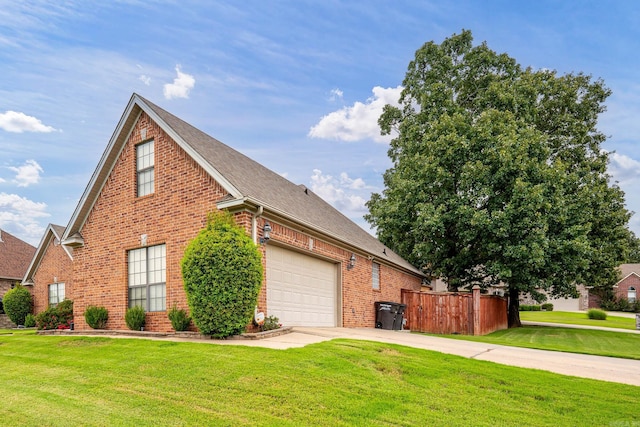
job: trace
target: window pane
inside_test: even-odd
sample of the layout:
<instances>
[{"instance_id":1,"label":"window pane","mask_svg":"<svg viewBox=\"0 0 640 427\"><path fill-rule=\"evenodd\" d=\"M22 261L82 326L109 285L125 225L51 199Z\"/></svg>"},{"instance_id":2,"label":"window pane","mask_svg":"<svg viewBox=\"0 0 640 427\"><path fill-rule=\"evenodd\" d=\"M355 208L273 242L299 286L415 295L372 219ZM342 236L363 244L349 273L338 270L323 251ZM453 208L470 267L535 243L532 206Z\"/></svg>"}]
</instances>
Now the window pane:
<instances>
[{"instance_id":1,"label":"window pane","mask_svg":"<svg viewBox=\"0 0 640 427\"><path fill-rule=\"evenodd\" d=\"M136 147L137 155L137 172L154 166L154 142L152 141L146 142L148 143L141 144Z\"/></svg>"},{"instance_id":2,"label":"window pane","mask_svg":"<svg viewBox=\"0 0 640 427\"><path fill-rule=\"evenodd\" d=\"M146 311L146 287L137 287L129 289L129 307L138 306L142 306Z\"/></svg>"},{"instance_id":3,"label":"window pane","mask_svg":"<svg viewBox=\"0 0 640 427\"><path fill-rule=\"evenodd\" d=\"M136 286L146 284L146 247L141 249L133 250L129 252L129 287Z\"/></svg>"},{"instance_id":4,"label":"window pane","mask_svg":"<svg viewBox=\"0 0 640 427\"><path fill-rule=\"evenodd\" d=\"M58 302L60 302L64 300L65 298L65 284L63 283L59 283L58 286Z\"/></svg>"},{"instance_id":5,"label":"window pane","mask_svg":"<svg viewBox=\"0 0 640 427\"><path fill-rule=\"evenodd\" d=\"M379 290L380 288L380 276L379 278L380 272L380 265L376 263L372 263L372 289Z\"/></svg>"},{"instance_id":6,"label":"window pane","mask_svg":"<svg viewBox=\"0 0 640 427\"><path fill-rule=\"evenodd\" d=\"M161 311L165 310L166 292L166 287L163 283L158 285L153 285L149 286L150 299L149 303L149 311Z\"/></svg>"},{"instance_id":7,"label":"window pane","mask_svg":"<svg viewBox=\"0 0 640 427\"><path fill-rule=\"evenodd\" d=\"M141 197L145 195L153 193L154 187L154 169L146 169L146 170L138 173L138 197Z\"/></svg>"}]
</instances>

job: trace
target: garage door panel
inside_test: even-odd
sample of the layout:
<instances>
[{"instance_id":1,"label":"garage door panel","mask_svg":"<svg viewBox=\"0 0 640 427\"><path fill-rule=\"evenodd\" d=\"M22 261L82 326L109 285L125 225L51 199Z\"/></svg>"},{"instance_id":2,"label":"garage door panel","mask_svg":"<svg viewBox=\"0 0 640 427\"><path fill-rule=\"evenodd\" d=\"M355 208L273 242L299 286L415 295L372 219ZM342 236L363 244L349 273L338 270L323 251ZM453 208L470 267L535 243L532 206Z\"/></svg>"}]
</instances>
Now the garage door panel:
<instances>
[{"instance_id":1,"label":"garage door panel","mask_svg":"<svg viewBox=\"0 0 640 427\"><path fill-rule=\"evenodd\" d=\"M268 314L277 316L284 325L291 326L336 326L338 294L337 287L337 268L335 264L292 251L270 245L267 249L267 298Z\"/></svg>"}]
</instances>

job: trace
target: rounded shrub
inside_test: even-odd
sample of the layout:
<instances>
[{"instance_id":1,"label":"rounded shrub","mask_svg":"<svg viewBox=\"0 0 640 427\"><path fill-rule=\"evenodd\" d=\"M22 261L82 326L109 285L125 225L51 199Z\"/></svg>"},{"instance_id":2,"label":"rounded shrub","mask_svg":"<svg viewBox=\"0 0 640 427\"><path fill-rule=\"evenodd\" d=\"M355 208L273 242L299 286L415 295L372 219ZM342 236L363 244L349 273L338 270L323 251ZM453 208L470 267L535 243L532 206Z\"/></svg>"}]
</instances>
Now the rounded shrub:
<instances>
[{"instance_id":1,"label":"rounded shrub","mask_svg":"<svg viewBox=\"0 0 640 427\"><path fill-rule=\"evenodd\" d=\"M190 311L194 323L202 334L223 338L243 332L252 318L258 295L262 283L263 271L259 249L241 227L236 224L230 214L220 212L209 215L206 228L200 232L196 238L187 245L181 265L185 290Z\"/></svg>"},{"instance_id":2,"label":"rounded shrub","mask_svg":"<svg viewBox=\"0 0 640 427\"><path fill-rule=\"evenodd\" d=\"M168 312L168 317L172 325L172 328L176 331L186 331L191 323L191 317L189 317L184 309L179 309L175 306Z\"/></svg>"},{"instance_id":3,"label":"rounded shrub","mask_svg":"<svg viewBox=\"0 0 640 427\"><path fill-rule=\"evenodd\" d=\"M554 307L552 303L545 303L541 305L542 310L549 311L553 311L553 309Z\"/></svg>"},{"instance_id":4,"label":"rounded shrub","mask_svg":"<svg viewBox=\"0 0 640 427\"><path fill-rule=\"evenodd\" d=\"M105 329L107 324L108 316L108 312L106 308L101 306L88 306L86 309L84 314L85 320L90 327L94 329Z\"/></svg>"},{"instance_id":5,"label":"rounded shrub","mask_svg":"<svg viewBox=\"0 0 640 427\"><path fill-rule=\"evenodd\" d=\"M596 309L589 309L587 313L589 319L598 320L606 320L607 316L607 313L602 310Z\"/></svg>"},{"instance_id":6,"label":"rounded shrub","mask_svg":"<svg viewBox=\"0 0 640 427\"><path fill-rule=\"evenodd\" d=\"M17 325L24 325L26 316L32 312L32 298L31 294L27 288L21 285L16 285L14 288L6 292L3 298L4 311L12 322Z\"/></svg>"},{"instance_id":7,"label":"rounded shrub","mask_svg":"<svg viewBox=\"0 0 640 427\"><path fill-rule=\"evenodd\" d=\"M125 317L125 322L127 326L130 330L139 331L144 327L146 320L146 314L144 309L140 306L135 306L126 310Z\"/></svg>"}]
</instances>

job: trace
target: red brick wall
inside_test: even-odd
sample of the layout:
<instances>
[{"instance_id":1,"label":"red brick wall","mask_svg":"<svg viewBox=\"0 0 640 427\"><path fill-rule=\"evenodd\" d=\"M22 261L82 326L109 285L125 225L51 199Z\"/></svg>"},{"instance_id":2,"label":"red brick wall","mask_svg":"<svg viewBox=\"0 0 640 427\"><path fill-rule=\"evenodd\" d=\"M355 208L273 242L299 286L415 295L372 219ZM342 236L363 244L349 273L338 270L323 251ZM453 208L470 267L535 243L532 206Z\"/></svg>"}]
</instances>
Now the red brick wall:
<instances>
[{"instance_id":1,"label":"red brick wall","mask_svg":"<svg viewBox=\"0 0 640 427\"><path fill-rule=\"evenodd\" d=\"M180 263L186 246L206 224L207 213L214 210L216 201L225 195L225 191L163 131L144 112L140 117L87 220L81 232L86 244L74 252L74 277L77 291L74 310L76 314L76 329L88 329L82 314L88 305L106 306L109 314L107 329L126 329L124 316L128 304L127 251L141 247L141 235L147 234L147 246L166 244L166 307L188 308L181 278ZM135 145L154 138L154 162L155 188L153 193L140 198L136 197L136 160ZM166 312L152 312L147 314L147 329L157 331L171 331L171 326ZM141 129L146 129L146 139L141 138Z\"/></svg>"},{"instance_id":2,"label":"red brick wall","mask_svg":"<svg viewBox=\"0 0 640 427\"><path fill-rule=\"evenodd\" d=\"M622 281L618 283L617 288L614 289L617 298L623 298L628 299L628 292L630 287L634 287L636 291L636 299L640 298L640 277L635 274L631 274Z\"/></svg>"},{"instance_id":3,"label":"red brick wall","mask_svg":"<svg viewBox=\"0 0 640 427\"><path fill-rule=\"evenodd\" d=\"M158 126L143 112L135 126L81 231L85 244L74 251L74 306L76 329L88 329L83 314L88 305L105 306L109 312L108 329L126 329L124 315L128 306L127 251L141 247L141 235L147 234L147 246L166 244L166 307L188 308L181 278L180 263L186 246L206 224L207 214L216 209L216 203L227 193ZM420 279L381 264L381 290L376 292L371 290L371 262L366 258L358 257L355 268L347 271L346 265L352 253L331 243L314 238L311 250L309 235L270 221L273 229L272 238L304 252L315 254L342 264L342 276L343 326L374 326L374 301L387 300L400 301L400 288L420 289ZM153 138L154 142L155 193L140 198L136 197L135 145ZM171 326L166 312L147 313L146 331L171 331ZM253 215L243 211L235 214L235 220L251 233ZM268 314L264 285L259 297L259 308ZM257 220L260 234L265 221L264 217ZM262 245L263 265L266 274L264 249ZM142 129L146 129L146 139L141 138Z\"/></svg>"},{"instance_id":4,"label":"red brick wall","mask_svg":"<svg viewBox=\"0 0 640 427\"><path fill-rule=\"evenodd\" d=\"M55 283L65 283L65 298L74 300L73 287L73 266L72 261L62 246L53 244L53 238L47 247L34 277L32 278L34 283L32 293L34 300L34 313L37 314L48 309L48 285ZM74 308L74 317L78 318L78 313Z\"/></svg>"}]
</instances>

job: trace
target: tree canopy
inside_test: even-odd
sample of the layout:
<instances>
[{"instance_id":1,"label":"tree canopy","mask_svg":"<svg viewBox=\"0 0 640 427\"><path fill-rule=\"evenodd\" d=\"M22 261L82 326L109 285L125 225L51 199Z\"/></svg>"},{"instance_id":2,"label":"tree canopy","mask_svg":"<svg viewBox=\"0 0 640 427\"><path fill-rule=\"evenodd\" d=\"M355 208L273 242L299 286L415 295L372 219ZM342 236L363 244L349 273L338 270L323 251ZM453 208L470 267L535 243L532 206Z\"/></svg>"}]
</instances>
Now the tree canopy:
<instances>
[{"instance_id":1,"label":"tree canopy","mask_svg":"<svg viewBox=\"0 0 640 427\"><path fill-rule=\"evenodd\" d=\"M383 134L397 132L388 153L394 165L384 174L385 190L369 199L366 219L376 227L380 240L426 272L445 280L451 290L477 284L484 288L501 282L508 287L510 298L510 326L519 326L518 299L519 293L530 293L534 298L545 299L542 290L553 296L576 296L576 282L594 286L610 286L620 262L625 259L629 214L624 207L624 194L617 186L611 185L607 174L608 154L600 147L606 138L596 127L598 115L605 110L604 102L610 93L602 81L580 73L561 75L552 70L524 68L507 54L497 54L484 43L474 46L471 31L463 31L439 43L429 42L422 46L408 66L398 107L387 105L379 121Z\"/></svg>"}]
</instances>

